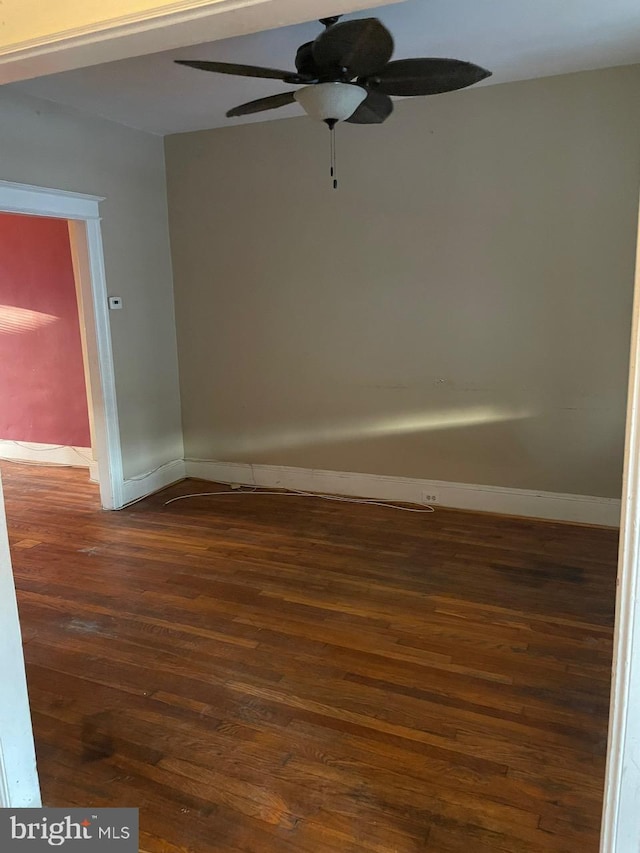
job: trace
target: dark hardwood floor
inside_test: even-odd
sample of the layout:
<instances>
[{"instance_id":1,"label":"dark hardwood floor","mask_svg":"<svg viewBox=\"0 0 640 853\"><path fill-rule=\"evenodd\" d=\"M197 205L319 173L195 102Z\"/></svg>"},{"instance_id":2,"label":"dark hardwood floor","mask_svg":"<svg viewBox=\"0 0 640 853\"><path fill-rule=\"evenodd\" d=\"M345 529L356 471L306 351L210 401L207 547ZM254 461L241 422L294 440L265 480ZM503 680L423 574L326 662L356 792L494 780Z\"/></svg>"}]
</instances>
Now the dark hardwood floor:
<instances>
[{"instance_id":1,"label":"dark hardwood floor","mask_svg":"<svg viewBox=\"0 0 640 853\"><path fill-rule=\"evenodd\" d=\"M118 513L102 512L84 471L2 464L43 796L46 805L140 806L141 850L156 853L339 853L436 851L440 853L597 853L604 772L617 544L617 531L443 510L424 515L303 498L256 496L202 498L163 505L167 497L213 487L190 480Z\"/></svg>"}]
</instances>

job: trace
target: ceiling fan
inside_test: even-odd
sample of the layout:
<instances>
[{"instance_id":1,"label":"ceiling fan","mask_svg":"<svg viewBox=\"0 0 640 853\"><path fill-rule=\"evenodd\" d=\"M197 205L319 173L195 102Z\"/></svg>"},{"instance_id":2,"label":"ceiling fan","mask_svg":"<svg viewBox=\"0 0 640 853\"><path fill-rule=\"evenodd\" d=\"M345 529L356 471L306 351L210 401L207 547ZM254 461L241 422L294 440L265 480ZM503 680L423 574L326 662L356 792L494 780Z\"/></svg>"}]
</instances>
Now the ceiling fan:
<instances>
[{"instance_id":1,"label":"ceiling fan","mask_svg":"<svg viewBox=\"0 0 640 853\"><path fill-rule=\"evenodd\" d=\"M336 122L343 121L359 124L378 124L384 122L393 110L392 96L425 96L466 88L490 76L491 72L470 62L445 58L416 58L391 61L394 45L392 35L377 18L366 18L339 22L340 15L319 20L326 29L314 39L299 46L295 59L296 72L232 63L195 60L175 60L179 64L207 71L248 77L276 79L303 88L257 99L230 109L225 116L232 118L286 106L297 101L310 117L324 121L332 131L332 176L335 170L335 146L333 132Z\"/></svg>"}]
</instances>

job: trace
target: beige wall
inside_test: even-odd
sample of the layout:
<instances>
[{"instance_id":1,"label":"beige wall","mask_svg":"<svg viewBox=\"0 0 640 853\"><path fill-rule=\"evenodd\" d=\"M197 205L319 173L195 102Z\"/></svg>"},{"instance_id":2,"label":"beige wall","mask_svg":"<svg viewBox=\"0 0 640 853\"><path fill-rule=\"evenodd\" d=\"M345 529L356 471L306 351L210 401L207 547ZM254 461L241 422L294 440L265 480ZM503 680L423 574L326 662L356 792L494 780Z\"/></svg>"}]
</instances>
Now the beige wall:
<instances>
[{"instance_id":1,"label":"beige wall","mask_svg":"<svg viewBox=\"0 0 640 853\"><path fill-rule=\"evenodd\" d=\"M640 67L635 66L483 88L434 98L396 103L396 114L382 127L338 127L339 191L329 188L327 130L304 118L172 136L166 143L185 443L187 457L366 472L604 496L620 495L635 231L640 167Z\"/></svg>"},{"instance_id":2,"label":"beige wall","mask_svg":"<svg viewBox=\"0 0 640 853\"><path fill-rule=\"evenodd\" d=\"M170 253L169 249L163 148L162 139L102 120L91 118L43 101L8 93L0 89L0 179L104 196L101 206L106 275L109 294L123 296L124 310L110 314L125 477L135 475L182 456L182 448Z\"/></svg>"}]
</instances>

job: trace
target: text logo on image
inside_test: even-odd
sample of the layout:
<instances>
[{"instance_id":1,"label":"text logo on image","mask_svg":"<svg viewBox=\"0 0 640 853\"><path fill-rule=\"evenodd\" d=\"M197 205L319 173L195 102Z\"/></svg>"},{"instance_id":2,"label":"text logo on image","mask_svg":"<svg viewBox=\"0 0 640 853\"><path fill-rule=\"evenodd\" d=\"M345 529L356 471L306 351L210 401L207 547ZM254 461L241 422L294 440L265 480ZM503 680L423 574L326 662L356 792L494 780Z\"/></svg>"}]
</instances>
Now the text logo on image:
<instances>
[{"instance_id":1,"label":"text logo on image","mask_svg":"<svg viewBox=\"0 0 640 853\"><path fill-rule=\"evenodd\" d=\"M41 808L37 809L0 809L0 849L2 853L48 851L56 849L90 853L95 850L101 853L138 853L138 808L97 808L83 809Z\"/></svg>"}]
</instances>

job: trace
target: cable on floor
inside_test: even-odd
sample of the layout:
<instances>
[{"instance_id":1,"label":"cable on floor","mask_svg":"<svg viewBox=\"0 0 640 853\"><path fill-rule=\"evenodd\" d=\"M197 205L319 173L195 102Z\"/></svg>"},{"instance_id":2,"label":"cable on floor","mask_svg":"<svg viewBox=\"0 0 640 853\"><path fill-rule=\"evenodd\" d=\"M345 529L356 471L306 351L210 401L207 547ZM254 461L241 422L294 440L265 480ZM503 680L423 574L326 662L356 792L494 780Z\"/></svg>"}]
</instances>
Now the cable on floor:
<instances>
[{"instance_id":1,"label":"cable on floor","mask_svg":"<svg viewBox=\"0 0 640 853\"><path fill-rule=\"evenodd\" d=\"M403 506L389 502L370 499L307 492L298 490L285 490L279 491L261 490L256 487L246 489L240 488L210 492L206 492L183 495L172 498L163 504L166 506L176 501L191 498L230 495L249 494L282 496L305 497L341 502L381 507L416 513L435 513L434 507L428 505L418 508Z\"/></svg>"}]
</instances>

